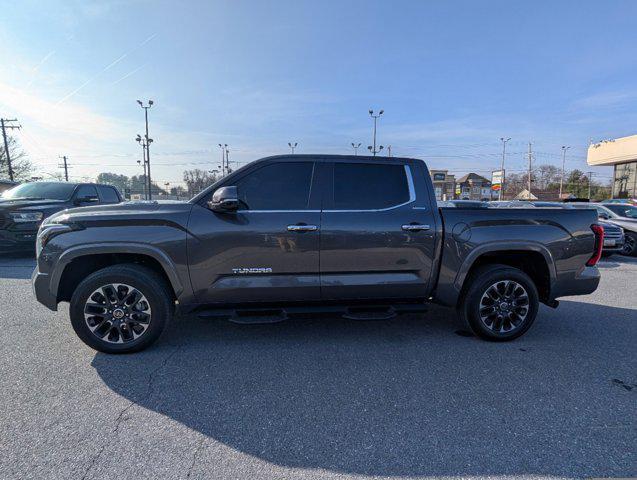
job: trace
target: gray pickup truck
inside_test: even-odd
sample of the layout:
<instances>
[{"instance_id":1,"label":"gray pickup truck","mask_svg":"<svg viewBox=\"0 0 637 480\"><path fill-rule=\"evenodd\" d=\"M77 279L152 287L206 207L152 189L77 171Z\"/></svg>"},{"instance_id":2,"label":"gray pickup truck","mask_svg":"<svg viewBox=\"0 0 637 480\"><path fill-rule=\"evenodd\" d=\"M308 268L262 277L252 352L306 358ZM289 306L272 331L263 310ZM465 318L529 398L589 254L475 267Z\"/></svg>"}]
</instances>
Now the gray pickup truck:
<instances>
[{"instance_id":1,"label":"gray pickup truck","mask_svg":"<svg viewBox=\"0 0 637 480\"><path fill-rule=\"evenodd\" d=\"M36 299L54 311L59 302L69 301L71 323L78 336L92 348L111 353L138 351L156 341L177 309L209 318L223 317L239 323L273 322L311 312L329 312L353 319L388 319L400 312L422 312L430 301L456 308L460 319L477 335L488 340L512 340L528 330L537 315L540 302L555 308L559 297L592 293L601 279L597 266L603 243L603 231L593 210L457 208L438 208L427 166L418 159L327 155L287 155L260 159L230 174L186 203L143 202L65 210L45 220L37 237L37 267L32 278Z\"/></svg>"}]
</instances>

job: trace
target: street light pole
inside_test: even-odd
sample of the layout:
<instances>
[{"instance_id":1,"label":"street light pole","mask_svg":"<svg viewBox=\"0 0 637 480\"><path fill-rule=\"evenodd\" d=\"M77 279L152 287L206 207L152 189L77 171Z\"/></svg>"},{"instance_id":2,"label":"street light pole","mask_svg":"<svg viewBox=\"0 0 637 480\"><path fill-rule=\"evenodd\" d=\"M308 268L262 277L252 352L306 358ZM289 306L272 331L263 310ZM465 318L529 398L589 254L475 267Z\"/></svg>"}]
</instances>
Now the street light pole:
<instances>
[{"instance_id":1,"label":"street light pole","mask_svg":"<svg viewBox=\"0 0 637 480\"><path fill-rule=\"evenodd\" d=\"M137 160L137 163L143 165L143 195L144 199L149 199L148 195L147 182L147 162L146 158L147 144L145 140L138 134L135 140L141 145L142 149L143 157L142 161Z\"/></svg>"},{"instance_id":2,"label":"street light pole","mask_svg":"<svg viewBox=\"0 0 637 480\"><path fill-rule=\"evenodd\" d=\"M293 154L295 153L295 148L296 148L298 144L296 141L293 145L291 142L288 142L288 146L290 147L292 155Z\"/></svg>"},{"instance_id":3,"label":"street light pole","mask_svg":"<svg viewBox=\"0 0 637 480\"><path fill-rule=\"evenodd\" d=\"M142 101L138 100L137 99L137 103L144 109L145 115L145 128L146 150L147 177L147 185L148 199L152 201L152 184L151 180L150 157L149 146L152 141L149 137L148 118L148 109L154 104L153 100L148 100L148 104L145 106Z\"/></svg>"},{"instance_id":4,"label":"street light pole","mask_svg":"<svg viewBox=\"0 0 637 480\"><path fill-rule=\"evenodd\" d=\"M374 111L370 108L369 114L373 119L373 145L367 147L372 153L374 157L376 154L383 150L384 146L380 145L378 151L376 148L377 123L377 119L385 112L381 109L378 114L374 115Z\"/></svg>"},{"instance_id":5,"label":"street light pole","mask_svg":"<svg viewBox=\"0 0 637 480\"><path fill-rule=\"evenodd\" d=\"M559 196L560 200L562 199L563 189L563 184L565 172L565 163L566 151L571 147L569 146L562 146L562 169L560 181L560 185Z\"/></svg>"},{"instance_id":6,"label":"street light pole","mask_svg":"<svg viewBox=\"0 0 637 480\"><path fill-rule=\"evenodd\" d=\"M510 137L506 139L502 136L500 139L503 145L502 157L501 164L501 184L499 193L498 200L502 200L503 199L505 183L505 177L504 170L506 151L506 143L512 139Z\"/></svg>"},{"instance_id":7,"label":"street light pole","mask_svg":"<svg viewBox=\"0 0 637 480\"><path fill-rule=\"evenodd\" d=\"M357 156L357 151L361 144L360 142L358 143L357 144L352 142L351 145L353 147L355 156Z\"/></svg>"}]
</instances>

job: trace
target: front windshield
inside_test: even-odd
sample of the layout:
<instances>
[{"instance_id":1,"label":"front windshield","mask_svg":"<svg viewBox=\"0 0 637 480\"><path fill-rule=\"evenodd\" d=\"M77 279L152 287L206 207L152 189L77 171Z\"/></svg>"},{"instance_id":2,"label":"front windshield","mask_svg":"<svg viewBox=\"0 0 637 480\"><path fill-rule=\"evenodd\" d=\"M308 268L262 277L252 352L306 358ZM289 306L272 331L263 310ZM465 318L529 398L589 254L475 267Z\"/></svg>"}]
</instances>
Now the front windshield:
<instances>
[{"instance_id":1,"label":"front windshield","mask_svg":"<svg viewBox=\"0 0 637 480\"><path fill-rule=\"evenodd\" d=\"M76 185L59 182L36 182L34 183L27 183L19 185L3 192L1 197L3 200L26 199L69 200L73 192Z\"/></svg>"},{"instance_id":2,"label":"front windshield","mask_svg":"<svg viewBox=\"0 0 637 480\"><path fill-rule=\"evenodd\" d=\"M607 208L615 213L620 216L625 217L637 219L637 207L628 205L615 204L617 205L608 205Z\"/></svg>"}]
</instances>

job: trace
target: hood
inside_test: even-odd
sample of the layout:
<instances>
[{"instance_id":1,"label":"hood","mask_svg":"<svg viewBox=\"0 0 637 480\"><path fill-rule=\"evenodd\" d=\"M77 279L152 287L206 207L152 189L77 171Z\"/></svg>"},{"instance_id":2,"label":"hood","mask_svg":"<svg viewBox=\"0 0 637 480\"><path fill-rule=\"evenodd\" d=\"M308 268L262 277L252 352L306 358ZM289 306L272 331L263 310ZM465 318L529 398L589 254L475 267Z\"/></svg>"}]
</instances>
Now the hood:
<instances>
[{"instance_id":1,"label":"hood","mask_svg":"<svg viewBox=\"0 0 637 480\"><path fill-rule=\"evenodd\" d=\"M622 227L625 231L637 232L637 219L617 218L611 218L613 219L604 220L604 222L612 224L618 226Z\"/></svg>"},{"instance_id":2,"label":"hood","mask_svg":"<svg viewBox=\"0 0 637 480\"><path fill-rule=\"evenodd\" d=\"M620 227L608 221L604 220L598 220L597 223L602 226L605 228L603 229L612 230L618 230Z\"/></svg>"},{"instance_id":3,"label":"hood","mask_svg":"<svg viewBox=\"0 0 637 480\"><path fill-rule=\"evenodd\" d=\"M67 202L63 200L44 199L40 200L16 199L4 199L0 198L0 210L30 209L37 210L38 208L59 206Z\"/></svg>"},{"instance_id":4,"label":"hood","mask_svg":"<svg viewBox=\"0 0 637 480\"><path fill-rule=\"evenodd\" d=\"M168 220L183 223L187 220L188 215L193 205L185 202L171 201L162 202L150 201L135 201L116 204L72 208L61 211L50 217L48 222L54 222L63 219L64 222L79 223L86 226L100 226L100 224L133 224L145 221L157 221Z\"/></svg>"}]
</instances>

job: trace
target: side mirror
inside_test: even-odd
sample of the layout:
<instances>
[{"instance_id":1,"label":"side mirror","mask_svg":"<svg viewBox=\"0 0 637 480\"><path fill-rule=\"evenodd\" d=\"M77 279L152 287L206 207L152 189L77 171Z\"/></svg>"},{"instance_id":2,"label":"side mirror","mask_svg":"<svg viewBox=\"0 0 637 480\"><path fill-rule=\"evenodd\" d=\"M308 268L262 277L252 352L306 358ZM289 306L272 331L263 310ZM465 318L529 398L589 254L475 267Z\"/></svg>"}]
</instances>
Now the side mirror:
<instances>
[{"instance_id":1,"label":"side mirror","mask_svg":"<svg viewBox=\"0 0 637 480\"><path fill-rule=\"evenodd\" d=\"M604 213L599 213L598 218L606 220L607 220L611 217L608 214Z\"/></svg>"},{"instance_id":2,"label":"side mirror","mask_svg":"<svg viewBox=\"0 0 637 480\"><path fill-rule=\"evenodd\" d=\"M91 203L97 203L99 200L97 196L88 196L86 197L78 197L73 201L74 205L81 205Z\"/></svg>"},{"instance_id":3,"label":"side mirror","mask_svg":"<svg viewBox=\"0 0 637 480\"><path fill-rule=\"evenodd\" d=\"M226 186L220 188L215 191L211 199L208 203L209 208L214 212L223 213L228 213L237 211L239 207L239 200L236 186Z\"/></svg>"}]
</instances>

